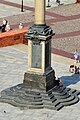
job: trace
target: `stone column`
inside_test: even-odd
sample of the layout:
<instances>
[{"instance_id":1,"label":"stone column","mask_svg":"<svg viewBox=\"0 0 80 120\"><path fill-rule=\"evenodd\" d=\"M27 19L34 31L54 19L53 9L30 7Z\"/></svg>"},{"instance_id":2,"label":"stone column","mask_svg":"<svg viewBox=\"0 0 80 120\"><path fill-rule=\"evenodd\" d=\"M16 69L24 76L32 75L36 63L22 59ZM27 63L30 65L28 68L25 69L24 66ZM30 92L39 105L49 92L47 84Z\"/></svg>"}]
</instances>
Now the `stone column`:
<instances>
[{"instance_id":1,"label":"stone column","mask_svg":"<svg viewBox=\"0 0 80 120\"><path fill-rule=\"evenodd\" d=\"M31 87L33 89L43 90L45 89L47 91L51 89L55 86L54 79L55 81L55 71L52 69L51 64L51 39L54 34L53 31L50 26L46 25L45 18L45 0L35 0L35 18L34 25L33 25L29 28L29 32L26 34L25 35L25 36L28 40L28 71L25 73L24 78L24 84L27 84L25 85L30 87L29 88Z\"/></svg>"},{"instance_id":2,"label":"stone column","mask_svg":"<svg viewBox=\"0 0 80 120\"><path fill-rule=\"evenodd\" d=\"M38 24L45 24L45 0L35 0L35 22L36 26Z\"/></svg>"}]
</instances>

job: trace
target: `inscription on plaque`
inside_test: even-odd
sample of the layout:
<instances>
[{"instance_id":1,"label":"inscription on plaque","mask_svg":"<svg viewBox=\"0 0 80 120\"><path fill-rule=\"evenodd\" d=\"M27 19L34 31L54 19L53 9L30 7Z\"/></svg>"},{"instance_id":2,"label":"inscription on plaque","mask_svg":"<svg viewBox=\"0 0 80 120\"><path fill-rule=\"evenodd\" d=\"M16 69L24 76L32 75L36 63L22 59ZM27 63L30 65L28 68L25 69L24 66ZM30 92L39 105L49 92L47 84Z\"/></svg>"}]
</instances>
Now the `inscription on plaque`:
<instances>
[{"instance_id":1,"label":"inscription on plaque","mask_svg":"<svg viewBox=\"0 0 80 120\"><path fill-rule=\"evenodd\" d=\"M42 63L41 65L42 61L42 46L43 45L39 44L33 42L32 47L32 67L35 68L41 68L42 67Z\"/></svg>"}]
</instances>

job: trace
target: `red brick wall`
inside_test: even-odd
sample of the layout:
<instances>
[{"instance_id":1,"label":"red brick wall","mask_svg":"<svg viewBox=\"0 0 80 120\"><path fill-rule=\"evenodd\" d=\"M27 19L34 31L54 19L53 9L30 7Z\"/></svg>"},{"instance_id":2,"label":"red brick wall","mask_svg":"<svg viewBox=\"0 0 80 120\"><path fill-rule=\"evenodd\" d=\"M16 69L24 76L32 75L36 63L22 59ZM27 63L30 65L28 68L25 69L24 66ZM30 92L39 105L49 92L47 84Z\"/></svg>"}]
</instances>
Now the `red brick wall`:
<instances>
[{"instance_id":1,"label":"red brick wall","mask_svg":"<svg viewBox=\"0 0 80 120\"><path fill-rule=\"evenodd\" d=\"M8 31L9 32L0 33L0 47L3 47L12 45L22 43L26 43L27 45L28 41L29 40L25 39L24 34L28 32L28 30L24 28L23 29L19 29Z\"/></svg>"}]
</instances>

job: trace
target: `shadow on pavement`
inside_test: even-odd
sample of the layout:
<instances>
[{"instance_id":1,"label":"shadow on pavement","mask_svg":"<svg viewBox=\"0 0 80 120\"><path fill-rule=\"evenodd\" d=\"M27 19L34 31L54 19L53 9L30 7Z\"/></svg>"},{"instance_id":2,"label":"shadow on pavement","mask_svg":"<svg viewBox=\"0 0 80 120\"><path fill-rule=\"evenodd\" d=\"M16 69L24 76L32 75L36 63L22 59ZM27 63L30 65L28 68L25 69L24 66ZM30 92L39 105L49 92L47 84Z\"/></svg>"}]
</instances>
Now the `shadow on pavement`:
<instances>
[{"instance_id":1,"label":"shadow on pavement","mask_svg":"<svg viewBox=\"0 0 80 120\"><path fill-rule=\"evenodd\" d=\"M61 77L63 84L64 87L66 87L72 84L75 84L80 81L80 74L74 74L70 76L63 76Z\"/></svg>"}]
</instances>

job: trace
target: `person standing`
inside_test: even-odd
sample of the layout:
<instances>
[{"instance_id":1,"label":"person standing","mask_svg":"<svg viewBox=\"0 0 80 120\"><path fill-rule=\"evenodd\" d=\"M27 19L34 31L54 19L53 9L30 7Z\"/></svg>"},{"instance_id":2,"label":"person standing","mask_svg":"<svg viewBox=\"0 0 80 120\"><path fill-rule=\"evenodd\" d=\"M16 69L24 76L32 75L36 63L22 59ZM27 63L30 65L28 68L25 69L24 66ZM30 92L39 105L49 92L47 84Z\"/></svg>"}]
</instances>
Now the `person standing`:
<instances>
[{"instance_id":1,"label":"person standing","mask_svg":"<svg viewBox=\"0 0 80 120\"><path fill-rule=\"evenodd\" d=\"M78 60L79 54L77 50L77 48L74 53L75 64L76 62L77 64Z\"/></svg>"}]
</instances>

